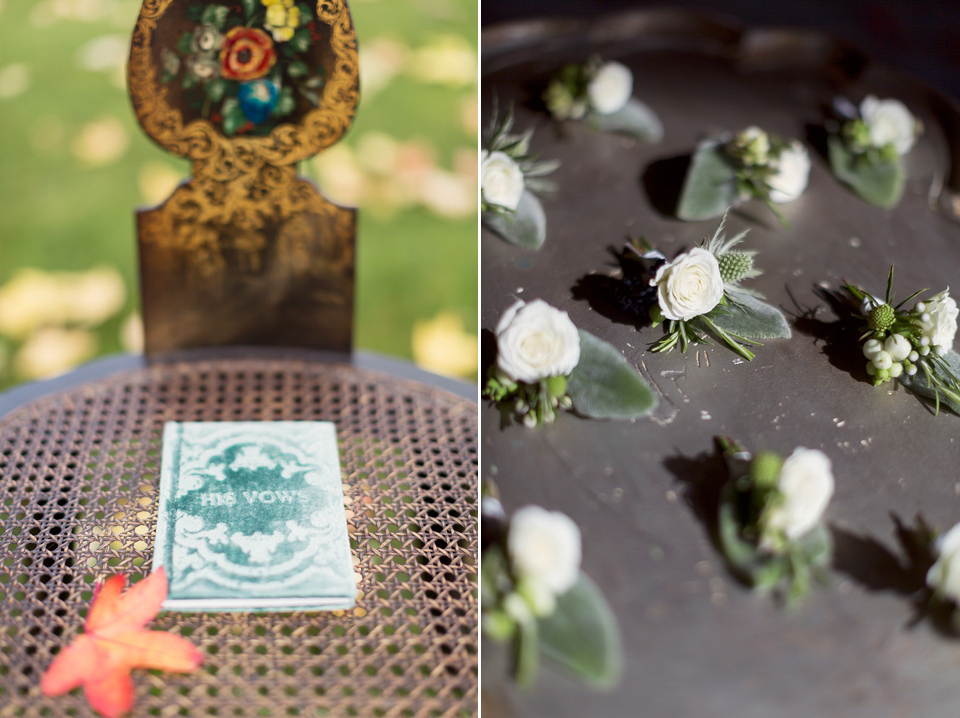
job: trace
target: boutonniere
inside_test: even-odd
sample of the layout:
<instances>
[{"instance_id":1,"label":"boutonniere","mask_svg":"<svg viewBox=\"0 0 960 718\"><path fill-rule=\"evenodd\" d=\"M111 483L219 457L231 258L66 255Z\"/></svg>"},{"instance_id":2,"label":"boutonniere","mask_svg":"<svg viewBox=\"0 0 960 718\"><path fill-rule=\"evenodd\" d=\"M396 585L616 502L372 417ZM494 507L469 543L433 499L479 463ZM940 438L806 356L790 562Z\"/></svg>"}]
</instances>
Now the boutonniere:
<instances>
[{"instance_id":1,"label":"boutonniere","mask_svg":"<svg viewBox=\"0 0 960 718\"><path fill-rule=\"evenodd\" d=\"M775 205L795 201L807 187L811 164L809 153L799 140L786 141L755 126L751 126L735 135L724 135L708 138L700 143L694 153L681 190L677 208L677 217L686 220L702 220L720 216L728 209L752 198L758 198L770 208L784 227L789 226Z\"/></svg>"},{"instance_id":2,"label":"boutonniere","mask_svg":"<svg viewBox=\"0 0 960 718\"><path fill-rule=\"evenodd\" d=\"M494 640L509 643L512 651L511 674L518 684L528 687L535 678L541 652L596 687L611 687L618 681L622 663L620 638L616 620L600 589L581 570L581 534L574 521L562 513L535 506L520 507L508 521L498 499L488 495L483 498L481 511L485 545L481 560L482 590L481 604L483 633Z\"/></svg>"},{"instance_id":3,"label":"boutonniere","mask_svg":"<svg viewBox=\"0 0 960 718\"><path fill-rule=\"evenodd\" d=\"M760 345L758 339L789 338L792 334L784 316L779 310L763 301L758 293L742 288L739 282L760 275L754 264L755 252L734 249L746 235L746 231L727 241L723 234L726 216L712 238L669 261L659 252L638 244L627 245L641 259L652 260L650 285L655 291L649 313L654 327L664 324L667 335L650 348L655 352L663 352L678 347L684 353L690 344L707 342L709 336L715 337L745 359L750 360L755 356L744 344Z\"/></svg>"},{"instance_id":4,"label":"boutonniere","mask_svg":"<svg viewBox=\"0 0 960 718\"><path fill-rule=\"evenodd\" d=\"M895 99L880 100L871 94L863 100L858 108L842 97L834 101L834 108L840 118L827 122L829 162L834 175L864 200L880 207L891 208L898 204L904 191L905 173L902 157L908 153L922 131L922 125L901 102Z\"/></svg>"},{"instance_id":5,"label":"boutonniere","mask_svg":"<svg viewBox=\"0 0 960 718\"><path fill-rule=\"evenodd\" d=\"M546 237L546 217L540 202L534 192L550 192L555 186L542 178L558 169L558 161L540 161L530 153L530 144L533 133L531 129L520 135L512 134L514 119L512 108L499 118L495 106L491 124L484 136L484 148L481 153L481 197L482 223L511 244L528 249L539 249Z\"/></svg>"},{"instance_id":6,"label":"boutonniere","mask_svg":"<svg viewBox=\"0 0 960 718\"><path fill-rule=\"evenodd\" d=\"M633 87L633 76L629 68L619 62L604 62L597 56L584 63L573 63L565 65L549 83L543 95L544 104L556 120L586 120L595 130L623 134L639 140L654 143L659 142L663 135L663 126L656 114L646 104L632 97Z\"/></svg>"},{"instance_id":7,"label":"boutonniere","mask_svg":"<svg viewBox=\"0 0 960 718\"><path fill-rule=\"evenodd\" d=\"M567 409L589 418L626 419L639 418L653 411L657 404L657 398L640 375L613 346L576 327L567 314L538 299L528 303L519 300L505 311L496 328L497 356L482 394L499 406L507 422L511 417L531 427L553 422L559 409Z\"/></svg>"},{"instance_id":8,"label":"boutonniere","mask_svg":"<svg viewBox=\"0 0 960 718\"><path fill-rule=\"evenodd\" d=\"M926 290L918 291L896 304L892 290L893 270L891 265L884 299L880 300L859 287L846 282L845 289L861 303L862 318L866 320L865 332L860 337L867 362L866 370L876 387L896 378L910 390L934 401L934 410L937 414L942 403L960 415L960 356L953 349L960 310L947 289L917 304L909 311L903 307Z\"/></svg>"},{"instance_id":9,"label":"boutonniere","mask_svg":"<svg viewBox=\"0 0 960 718\"><path fill-rule=\"evenodd\" d=\"M718 545L732 573L749 586L759 590L775 592L789 604L803 597L809 588L811 578L825 579L825 570L832 556L832 539L823 522L823 514L833 494L835 483L829 458L819 450L798 448L786 459L772 452L762 452L752 455L732 439L718 437L717 442L727 462L729 477L720 493L717 531Z\"/></svg>"}]
</instances>

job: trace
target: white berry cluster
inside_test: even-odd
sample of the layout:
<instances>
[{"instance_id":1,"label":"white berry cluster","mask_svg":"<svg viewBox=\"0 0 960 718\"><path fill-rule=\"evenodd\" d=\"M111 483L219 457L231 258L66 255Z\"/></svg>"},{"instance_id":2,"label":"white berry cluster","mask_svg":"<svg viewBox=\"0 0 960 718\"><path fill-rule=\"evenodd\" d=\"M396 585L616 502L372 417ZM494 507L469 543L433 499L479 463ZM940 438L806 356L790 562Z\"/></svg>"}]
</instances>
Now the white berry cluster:
<instances>
[{"instance_id":1,"label":"white berry cluster","mask_svg":"<svg viewBox=\"0 0 960 718\"><path fill-rule=\"evenodd\" d=\"M864 343L863 354L868 359L866 370L876 386L901 375L914 376L918 370L918 364L932 353L942 356L952 349L957 329L957 319L960 310L954 300L947 289L926 301L919 302L908 312L895 310L888 304L867 300L868 324L874 335Z\"/></svg>"},{"instance_id":2,"label":"white berry cluster","mask_svg":"<svg viewBox=\"0 0 960 718\"><path fill-rule=\"evenodd\" d=\"M905 373L909 376L915 375L917 371L916 363L919 358L919 353L905 336L895 333L890 335L882 342L878 339L870 339L864 344L863 349L864 356L868 359L866 370L869 375L874 377L875 383L881 383L892 378L896 378ZM929 353L928 347L924 353Z\"/></svg>"}]
</instances>

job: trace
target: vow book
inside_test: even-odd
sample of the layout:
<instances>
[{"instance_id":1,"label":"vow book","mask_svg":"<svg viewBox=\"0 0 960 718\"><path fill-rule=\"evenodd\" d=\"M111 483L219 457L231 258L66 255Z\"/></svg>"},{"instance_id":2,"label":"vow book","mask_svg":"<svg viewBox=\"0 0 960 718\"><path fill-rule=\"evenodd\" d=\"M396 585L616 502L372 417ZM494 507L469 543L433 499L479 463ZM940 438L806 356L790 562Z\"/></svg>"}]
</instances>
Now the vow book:
<instances>
[{"instance_id":1,"label":"vow book","mask_svg":"<svg viewBox=\"0 0 960 718\"><path fill-rule=\"evenodd\" d=\"M346 609L354 606L356 587L345 515L335 426L328 422L167 422L164 429L158 516L153 569L164 566L170 583L164 609L190 611L297 610Z\"/></svg>"}]
</instances>

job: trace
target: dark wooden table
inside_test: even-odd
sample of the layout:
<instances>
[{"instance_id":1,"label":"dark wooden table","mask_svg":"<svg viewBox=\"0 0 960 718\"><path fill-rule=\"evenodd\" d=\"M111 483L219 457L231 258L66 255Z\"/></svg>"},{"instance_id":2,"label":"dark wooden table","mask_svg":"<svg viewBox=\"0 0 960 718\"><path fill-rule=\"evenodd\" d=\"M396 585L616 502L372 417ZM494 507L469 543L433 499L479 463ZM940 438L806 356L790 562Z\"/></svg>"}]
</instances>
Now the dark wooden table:
<instances>
[{"instance_id":1,"label":"dark wooden table","mask_svg":"<svg viewBox=\"0 0 960 718\"><path fill-rule=\"evenodd\" d=\"M0 697L0 714L21 716L94 715L79 691L51 700L40 695L39 679L57 651L80 631L96 579L121 571L136 580L149 568L155 524L162 426L167 420L325 420L337 424L348 522L360 593L356 608L348 612L253 613L163 613L152 626L186 636L205 653L205 664L192 675L137 672L135 715L244 716L472 716L477 711L477 408L474 387L433 376L400 362L362 354L351 359L310 352L190 351L173 360L150 364L132 356L100 361L52 383L43 382L0 394Z\"/></svg>"},{"instance_id":2,"label":"dark wooden table","mask_svg":"<svg viewBox=\"0 0 960 718\"><path fill-rule=\"evenodd\" d=\"M955 214L960 183L960 113L950 99L825 35L729 25L686 12L630 12L588 20L534 21L485 30L483 96L516 107L516 130L535 129L530 151L545 160L560 159L556 193L544 202L549 236L539 252L520 251L484 230L481 237L482 327L490 330L514 300L540 298L567 312L576 325L615 345L649 380L661 398L656 413L635 423L587 421L568 414L541 430L501 426L499 411L482 407L483 477L495 479L508 512L530 502L569 514L584 532L583 569L602 587L620 623L625 655L623 680L612 692L595 692L546 662L534 688L519 691L506 679L506 650L484 643L484 718L572 718L580 716L934 718L958 715L960 643L917 618L914 602L922 593L925 572L913 569L890 514L909 524L918 512L943 531L960 520L957 462L960 416L933 412L896 383L876 389L867 381L857 331L845 328L822 290L837 291L845 278L881 294L890 264L896 264L895 290L901 299L916 289L960 286L960 225ZM823 121L822 105L841 93L858 102L867 93L899 98L924 120L925 132L906 159L909 178L903 202L891 211L869 205L839 185L813 144L810 185L800 200L781 206L792 226L784 230L761 203L748 203L728 217L727 237L749 228L743 247L757 251L761 276L747 283L786 312L794 337L766 342L749 364L717 344L661 355L647 350L663 334L619 310L617 252L629 237L643 236L670 257L712 235L720 220L681 222L670 214L687 156L705 134L757 125L781 135L808 140L807 129ZM730 575L712 542L716 487L726 471L712 448L714 435L729 435L751 447L789 453L799 446L821 449L832 459L837 489L825 517L837 545L829 585L816 587L797 610L785 611L743 587ZM535 102L550 75L566 62L585 60L595 52L631 67L635 94L656 110L666 127L663 142L652 146L593 131L582 122L556 126Z\"/></svg>"}]
</instances>

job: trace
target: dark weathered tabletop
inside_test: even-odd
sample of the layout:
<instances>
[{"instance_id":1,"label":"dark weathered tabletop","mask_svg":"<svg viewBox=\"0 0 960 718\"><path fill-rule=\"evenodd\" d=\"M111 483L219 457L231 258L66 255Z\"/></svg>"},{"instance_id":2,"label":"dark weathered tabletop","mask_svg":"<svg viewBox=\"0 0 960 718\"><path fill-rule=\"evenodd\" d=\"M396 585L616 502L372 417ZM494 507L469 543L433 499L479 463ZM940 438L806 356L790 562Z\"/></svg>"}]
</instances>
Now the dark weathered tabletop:
<instances>
[{"instance_id":1,"label":"dark weathered tabletop","mask_svg":"<svg viewBox=\"0 0 960 718\"><path fill-rule=\"evenodd\" d=\"M815 34L745 30L682 13L637 13L585 21L537 22L492 28L483 38L485 109L495 91L502 106L514 102L518 129L536 128L532 149L544 159L561 159L556 196L545 201L549 236L539 252L523 251L482 232L483 328L490 330L513 300L541 298L568 312L577 325L616 345L656 388L661 404L653 416L633 423L586 421L568 414L541 430L502 426L496 409L482 408L483 477L496 480L508 511L530 502L567 512L584 530L584 569L603 587L621 624L626 663L621 685L610 693L595 693L555 669L544 669L533 691L517 691L493 665L503 651L485 642L484 706L490 716L735 716L742 718L953 716L960 706L960 641L942 636L927 621L911 627L913 597L923 578L907 571L890 512L909 523L918 511L944 530L960 520L959 416L933 414L906 390L867 384L856 336L838 334L837 317L819 292L846 279L882 292L888 267L895 262L900 297L920 288L960 287L960 226L952 213L958 114L950 102L908 78L875 64L855 50ZM867 205L837 184L822 157L815 154L809 188L799 201L781 206L792 227L782 230L767 209L754 201L730 216L729 233L751 228L744 247L758 250L763 275L750 283L790 316L794 338L768 342L750 364L717 345L657 356L646 350L663 332L636 326L612 306L610 291L619 275L611 250L641 234L670 256L712 234L719 221L684 223L670 216L670 195L677 193L683 156L706 134L757 124L784 137L807 138L807 126L822 122L821 106L839 92L856 101L868 93L900 98L924 121L925 133L909 157L907 193L898 209L886 210ZM746 590L729 576L710 542L700 486L724 478L711 441L716 434L730 435L751 446L789 452L798 446L821 448L832 458L838 489L826 517L838 545L830 585L815 588L801 607L787 612ZM635 93L665 121L665 138L659 145L642 145L574 123L557 128L535 105L544 82L564 62L584 60L595 51L629 65L635 74Z\"/></svg>"},{"instance_id":2,"label":"dark weathered tabletop","mask_svg":"<svg viewBox=\"0 0 960 718\"><path fill-rule=\"evenodd\" d=\"M24 404L0 420L0 715L93 715L79 691L51 700L40 695L39 679L56 652L80 630L96 579L117 571L139 577L152 556L162 427L167 420L325 420L337 424L349 531L360 591L356 608L349 612L161 614L152 626L189 637L205 654L205 664L192 675L137 672L135 715L244 716L468 716L477 712L476 504L477 484L477 407L475 402L440 388L351 364L295 359L240 357L167 362L116 374Z\"/></svg>"}]
</instances>

